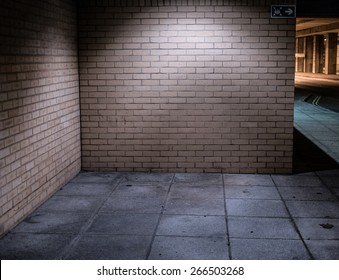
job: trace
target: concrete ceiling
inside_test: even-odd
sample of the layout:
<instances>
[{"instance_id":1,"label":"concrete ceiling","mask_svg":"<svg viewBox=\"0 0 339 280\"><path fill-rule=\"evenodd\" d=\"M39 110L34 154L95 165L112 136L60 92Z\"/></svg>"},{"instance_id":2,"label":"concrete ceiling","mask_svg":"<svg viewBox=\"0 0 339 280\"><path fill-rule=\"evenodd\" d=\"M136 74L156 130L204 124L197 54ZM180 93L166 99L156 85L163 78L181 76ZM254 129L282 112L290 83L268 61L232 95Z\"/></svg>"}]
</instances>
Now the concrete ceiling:
<instances>
[{"instance_id":1,"label":"concrete ceiling","mask_svg":"<svg viewBox=\"0 0 339 280\"><path fill-rule=\"evenodd\" d=\"M297 21L297 31L311 28L327 25L334 23L339 23L339 18L297 18L296 23Z\"/></svg>"},{"instance_id":2,"label":"concrete ceiling","mask_svg":"<svg viewBox=\"0 0 339 280\"><path fill-rule=\"evenodd\" d=\"M309 35L316 34L320 34L332 32L336 32L339 33L339 18L297 18L296 23L296 30L299 35L307 34Z\"/></svg>"}]
</instances>

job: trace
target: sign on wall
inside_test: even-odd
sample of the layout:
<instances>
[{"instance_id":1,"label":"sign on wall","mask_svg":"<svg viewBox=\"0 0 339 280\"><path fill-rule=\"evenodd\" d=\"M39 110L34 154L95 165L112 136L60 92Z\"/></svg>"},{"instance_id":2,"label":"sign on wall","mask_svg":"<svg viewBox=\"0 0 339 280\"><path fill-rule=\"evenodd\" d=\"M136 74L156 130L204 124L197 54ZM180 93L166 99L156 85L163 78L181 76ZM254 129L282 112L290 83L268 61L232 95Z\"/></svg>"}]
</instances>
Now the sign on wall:
<instances>
[{"instance_id":1,"label":"sign on wall","mask_svg":"<svg viewBox=\"0 0 339 280\"><path fill-rule=\"evenodd\" d=\"M272 5L271 8L271 18L296 18L296 6L294 5Z\"/></svg>"}]
</instances>

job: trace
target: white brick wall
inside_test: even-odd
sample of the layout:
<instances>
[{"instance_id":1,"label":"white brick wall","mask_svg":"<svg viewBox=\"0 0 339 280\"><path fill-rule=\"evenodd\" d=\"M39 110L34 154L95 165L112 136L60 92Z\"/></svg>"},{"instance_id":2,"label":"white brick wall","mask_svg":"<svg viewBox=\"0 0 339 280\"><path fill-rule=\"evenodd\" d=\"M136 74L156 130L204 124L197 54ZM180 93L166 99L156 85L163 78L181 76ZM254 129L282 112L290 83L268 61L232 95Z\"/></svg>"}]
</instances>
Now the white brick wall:
<instances>
[{"instance_id":1,"label":"white brick wall","mask_svg":"<svg viewBox=\"0 0 339 280\"><path fill-rule=\"evenodd\" d=\"M82 165L85 170L166 171L195 172L272 173L289 173L292 168L294 69L295 20L270 19L270 5L273 1L229 1L209 0L200 1L190 0L174 1L164 0L150 1L127 1L82 1L79 12L80 77L82 133ZM275 1L275 3L293 3L294 1Z\"/></svg>"},{"instance_id":2,"label":"white brick wall","mask_svg":"<svg viewBox=\"0 0 339 280\"><path fill-rule=\"evenodd\" d=\"M22 1L1 1L0 6L0 171L0 236L11 228L75 175L80 169L80 133L79 100L76 16L76 7L75 2L58 0L36 1L20 0Z\"/></svg>"}]
</instances>

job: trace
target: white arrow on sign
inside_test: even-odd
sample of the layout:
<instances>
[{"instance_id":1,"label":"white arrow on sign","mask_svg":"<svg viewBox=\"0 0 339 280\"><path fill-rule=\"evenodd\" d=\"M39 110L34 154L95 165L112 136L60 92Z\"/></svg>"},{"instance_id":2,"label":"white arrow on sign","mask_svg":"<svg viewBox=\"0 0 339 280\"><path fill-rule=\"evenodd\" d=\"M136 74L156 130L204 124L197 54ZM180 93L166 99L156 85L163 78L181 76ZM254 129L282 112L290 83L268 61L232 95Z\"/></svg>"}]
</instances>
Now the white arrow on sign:
<instances>
[{"instance_id":1,"label":"white arrow on sign","mask_svg":"<svg viewBox=\"0 0 339 280\"><path fill-rule=\"evenodd\" d=\"M290 16L291 15L294 13L292 9L290 8L288 8L285 12L286 14Z\"/></svg>"}]
</instances>

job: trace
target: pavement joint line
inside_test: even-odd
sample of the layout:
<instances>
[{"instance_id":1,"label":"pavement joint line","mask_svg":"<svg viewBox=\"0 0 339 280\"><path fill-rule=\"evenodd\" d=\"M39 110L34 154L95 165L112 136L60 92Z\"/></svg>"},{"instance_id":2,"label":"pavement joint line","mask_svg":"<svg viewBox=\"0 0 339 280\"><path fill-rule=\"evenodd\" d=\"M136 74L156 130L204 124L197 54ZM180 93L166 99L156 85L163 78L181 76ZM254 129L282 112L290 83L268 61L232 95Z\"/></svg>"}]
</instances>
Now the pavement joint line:
<instances>
[{"instance_id":1,"label":"pavement joint line","mask_svg":"<svg viewBox=\"0 0 339 280\"><path fill-rule=\"evenodd\" d=\"M225 187L226 189L225 183L224 174L222 174L223 193L224 203L224 210L225 218L226 234L228 249L229 259L231 260L233 259L231 247L231 243L229 231L228 219L229 217L227 211L226 198L226 194Z\"/></svg>"},{"instance_id":2,"label":"pavement joint line","mask_svg":"<svg viewBox=\"0 0 339 280\"><path fill-rule=\"evenodd\" d=\"M298 241L301 239L297 238L284 238L278 237L280 238L268 237L262 237L264 238L256 237L231 237L231 239L242 239L259 240L294 240Z\"/></svg>"},{"instance_id":3,"label":"pavement joint line","mask_svg":"<svg viewBox=\"0 0 339 280\"><path fill-rule=\"evenodd\" d=\"M339 193L337 194L334 190L334 188L329 187L325 180L323 180L323 179L317 172L315 173L318 178L325 187L326 185L326 187L330 192L330 193L336 197L339 202Z\"/></svg>"},{"instance_id":4,"label":"pavement joint line","mask_svg":"<svg viewBox=\"0 0 339 280\"><path fill-rule=\"evenodd\" d=\"M146 253L145 259L148 260L150 256L153 245L156 235L161 219L163 216L166 209L166 205L168 201L170 191L175 179L176 173L173 173L170 184L165 197L162 204L162 208L160 213L155 227L153 232L150 244Z\"/></svg>"},{"instance_id":5,"label":"pavement joint line","mask_svg":"<svg viewBox=\"0 0 339 280\"><path fill-rule=\"evenodd\" d=\"M162 215L167 216L185 216L200 217L220 217L225 215L223 214L218 215L214 214L210 215L212 214L167 214L165 213Z\"/></svg>"},{"instance_id":6,"label":"pavement joint line","mask_svg":"<svg viewBox=\"0 0 339 280\"><path fill-rule=\"evenodd\" d=\"M312 260L316 259L315 258L308 247L296 223L293 216L288 208L286 204L286 202L281 194L279 189L276 183L273 179L272 175L270 175L271 178L279 194L281 200L284 205L285 208L289 216L289 218L291 222L299 237L299 238L302 242L307 252L311 259Z\"/></svg>"},{"instance_id":7,"label":"pavement joint line","mask_svg":"<svg viewBox=\"0 0 339 280\"><path fill-rule=\"evenodd\" d=\"M112 189L109 195L106 196L106 197L98 207L93 211L91 215L81 228L79 232L77 234L64 249L61 253L59 259L64 260L62 259L67 259L70 255L73 249L78 243L81 237L85 235L86 230L91 226L93 222L97 217L100 210L113 192L119 186L123 179L123 177L120 177L117 182L115 182L115 186ZM117 179L115 178L109 183L113 183Z\"/></svg>"},{"instance_id":8,"label":"pavement joint line","mask_svg":"<svg viewBox=\"0 0 339 280\"><path fill-rule=\"evenodd\" d=\"M199 235L173 235L175 234L171 235L160 234L156 236L159 237L167 237L184 238L194 238L207 239L205 238L210 239L225 239L225 236L219 235L221 236L215 236Z\"/></svg>"}]
</instances>

